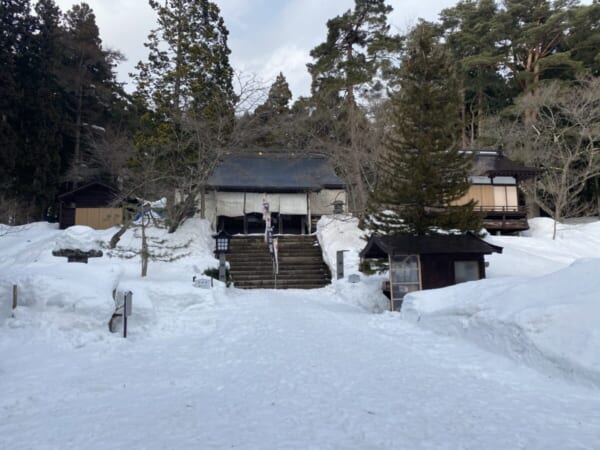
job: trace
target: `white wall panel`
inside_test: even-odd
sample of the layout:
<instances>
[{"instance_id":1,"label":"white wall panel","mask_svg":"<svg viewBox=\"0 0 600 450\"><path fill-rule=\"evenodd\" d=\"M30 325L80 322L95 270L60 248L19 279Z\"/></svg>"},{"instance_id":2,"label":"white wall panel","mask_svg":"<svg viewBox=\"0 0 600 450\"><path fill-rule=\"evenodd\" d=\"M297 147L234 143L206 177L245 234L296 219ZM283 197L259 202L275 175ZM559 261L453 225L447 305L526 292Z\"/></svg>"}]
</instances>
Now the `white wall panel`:
<instances>
[{"instance_id":1,"label":"white wall panel","mask_svg":"<svg viewBox=\"0 0 600 450\"><path fill-rule=\"evenodd\" d=\"M279 210L280 214L303 215L307 214L307 193L294 193L292 194L280 194Z\"/></svg>"},{"instance_id":2,"label":"white wall panel","mask_svg":"<svg viewBox=\"0 0 600 450\"><path fill-rule=\"evenodd\" d=\"M244 215L244 193L240 192L217 192L216 205L216 215L219 216L236 217Z\"/></svg>"}]
</instances>

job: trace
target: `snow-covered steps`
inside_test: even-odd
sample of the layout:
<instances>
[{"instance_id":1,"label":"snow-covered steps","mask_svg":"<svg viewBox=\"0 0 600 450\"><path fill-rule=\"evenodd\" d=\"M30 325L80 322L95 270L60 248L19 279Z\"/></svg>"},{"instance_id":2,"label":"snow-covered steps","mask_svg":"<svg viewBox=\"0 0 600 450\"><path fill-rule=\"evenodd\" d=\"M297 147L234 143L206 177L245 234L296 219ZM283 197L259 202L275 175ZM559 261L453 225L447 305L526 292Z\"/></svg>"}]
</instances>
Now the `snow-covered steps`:
<instances>
[{"instance_id":1,"label":"snow-covered steps","mask_svg":"<svg viewBox=\"0 0 600 450\"><path fill-rule=\"evenodd\" d=\"M303 289L320 288L330 283L331 277L328 267L323 261L321 249L315 236L283 235L277 237L279 250L278 254L279 270L277 277L274 277L272 260L263 236L237 236L232 239L230 252L227 257L230 264L230 270L235 287L246 289L259 288L267 289L274 288L292 288Z\"/></svg>"}]
</instances>

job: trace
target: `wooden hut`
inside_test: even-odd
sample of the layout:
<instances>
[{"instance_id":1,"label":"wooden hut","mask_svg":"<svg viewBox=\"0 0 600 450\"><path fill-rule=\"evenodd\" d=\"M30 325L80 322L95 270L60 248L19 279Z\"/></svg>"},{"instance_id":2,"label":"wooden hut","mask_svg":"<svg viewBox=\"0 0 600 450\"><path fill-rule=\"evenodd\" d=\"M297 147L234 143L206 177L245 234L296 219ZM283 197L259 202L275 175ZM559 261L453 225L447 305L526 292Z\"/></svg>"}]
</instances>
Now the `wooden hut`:
<instances>
[{"instance_id":1,"label":"wooden hut","mask_svg":"<svg viewBox=\"0 0 600 450\"><path fill-rule=\"evenodd\" d=\"M519 201L518 184L539 174L540 170L532 167L528 167L510 160L501 151L491 150L465 150L466 153L473 154L473 165L469 179L470 187L468 193L462 198L454 203L463 204L474 199L477 203L476 209L481 212L483 219L483 226L491 233L497 233L508 234L523 231L529 229L526 207Z\"/></svg>"},{"instance_id":2,"label":"wooden hut","mask_svg":"<svg viewBox=\"0 0 600 450\"><path fill-rule=\"evenodd\" d=\"M65 193L58 197L60 203L59 214L59 221L60 229L64 229L73 225L84 225L89 226L95 229L105 229L122 223L123 217L123 212L121 207L114 207L117 196L117 191L113 188L101 182L93 182Z\"/></svg>"},{"instance_id":3,"label":"wooden hut","mask_svg":"<svg viewBox=\"0 0 600 450\"><path fill-rule=\"evenodd\" d=\"M360 254L362 259L385 259L389 265L389 289L391 310L399 310L403 299L407 293L419 290L439 288L463 282L485 278L485 266L484 255L496 252L501 254L502 248L485 242L472 233L467 233L458 235L444 235L440 234L425 236L398 235L388 236L372 235L367 244Z\"/></svg>"}]
</instances>

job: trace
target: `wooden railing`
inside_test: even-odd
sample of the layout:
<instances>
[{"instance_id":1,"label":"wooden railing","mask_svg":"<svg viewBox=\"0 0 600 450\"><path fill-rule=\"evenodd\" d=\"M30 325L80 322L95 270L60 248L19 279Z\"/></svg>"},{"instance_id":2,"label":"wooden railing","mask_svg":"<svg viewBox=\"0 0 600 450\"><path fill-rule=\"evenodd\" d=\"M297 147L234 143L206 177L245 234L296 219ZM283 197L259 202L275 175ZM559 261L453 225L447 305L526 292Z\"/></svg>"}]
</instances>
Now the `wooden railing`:
<instances>
[{"instance_id":1,"label":"wooden railing","mask_svg":"<svg viewBox=\"0 0 600 450\"><path fill-rule=\"evenodd\" d=\"M488 216L511 216L526 217L527 213L527 210L525 206L499 206L493 205L489 206L483 205L477 205L474 210L484 213Z\"/></svg>"},{"instance_id":2,"label":"wooden railing","mask_svg":"<svg viewBox=\"0 0 600 450\"><path fill-rule=\"evenodd\" d=\"M525 206L491 206L479 205L474 208L481 213L484 227L488 229L488 231L521 231L529 228L527 221L527 210Z\"/></svg>"}]
</instances>

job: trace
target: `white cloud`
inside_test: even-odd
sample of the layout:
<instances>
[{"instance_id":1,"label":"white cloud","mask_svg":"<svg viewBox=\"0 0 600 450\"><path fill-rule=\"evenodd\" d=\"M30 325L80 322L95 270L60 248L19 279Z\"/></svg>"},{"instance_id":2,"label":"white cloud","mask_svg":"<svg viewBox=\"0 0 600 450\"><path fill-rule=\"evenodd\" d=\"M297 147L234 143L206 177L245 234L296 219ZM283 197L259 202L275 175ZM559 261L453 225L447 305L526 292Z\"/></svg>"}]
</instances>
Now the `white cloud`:
<instances>
[{"instance_id":1,"label":"white cloud","mask_svg":"<svg viewBox=\"0 0 600 450\"><path fill-rule=\"evenodd\" d=\"M272 80L281 71L286 76L295 98L310 93L310 78L305 65L310 62L309 51L325 39L327 32L326 21L353 7L354 0L217 0L229 32L229 45L232 51L231 62L235 69L245 72L253 72L266 81ZM132 72L138 61L146 59L147 52L144 46L148 33L156 24L156 17L146 0L86 0L94 10L104 45L123 52L128 60L118 68L119 81L129 81L127 73ZM457 0L388 0L395 10L389 20L398 32L403 32L421 16L429 20L436 19L441 9L455 4ZM56 0L64 12L72 6L73 0ZM128 90L133 89L130 83Z\"/></svg>"},{"instance_id":2,"label":"white cloud","mask_svg":"<svg viewBox=\"0 0 600 450\"><path fill-rule=\"evenodd\" d=\"M308 95L310 90L310 79L308 85L305 78L307 77L306 64L308 56L308 51L295 45L286 44L278 47L268 54L260 55L253 59L240 61L239 64L235 61L232 62L244 72L250 72L258 74L259 78L269 84L273 82L276 76L282 71L287 80L291 90L295 98Z\"/></svg>"}]
</instances>

